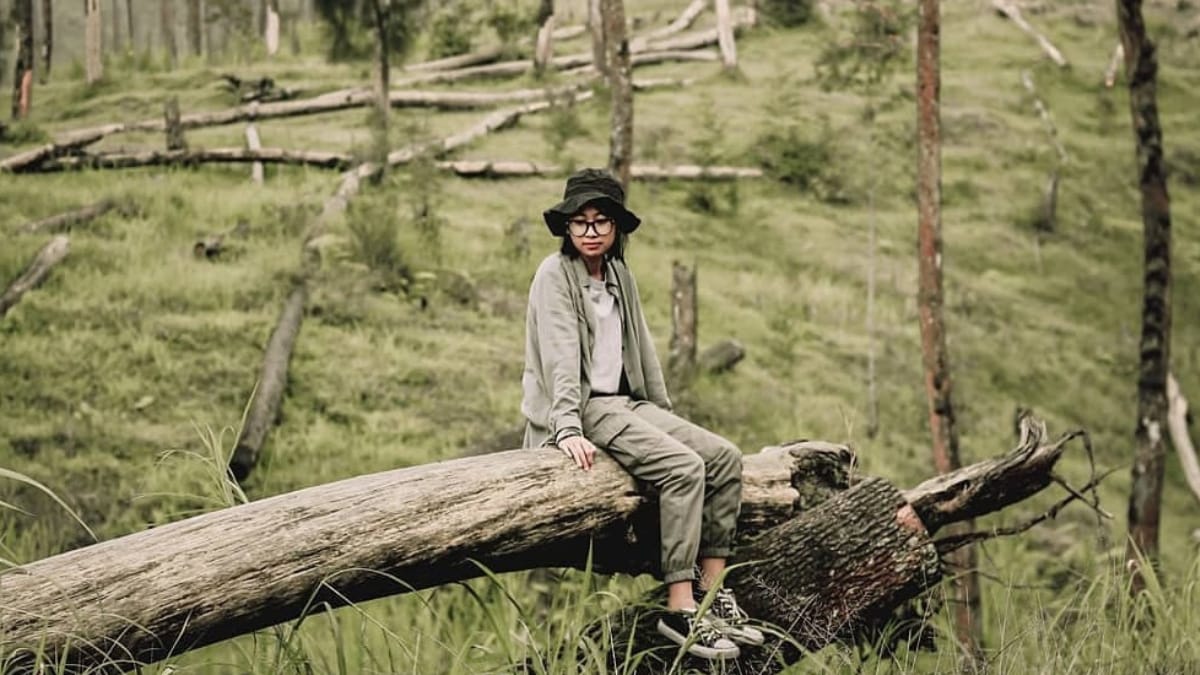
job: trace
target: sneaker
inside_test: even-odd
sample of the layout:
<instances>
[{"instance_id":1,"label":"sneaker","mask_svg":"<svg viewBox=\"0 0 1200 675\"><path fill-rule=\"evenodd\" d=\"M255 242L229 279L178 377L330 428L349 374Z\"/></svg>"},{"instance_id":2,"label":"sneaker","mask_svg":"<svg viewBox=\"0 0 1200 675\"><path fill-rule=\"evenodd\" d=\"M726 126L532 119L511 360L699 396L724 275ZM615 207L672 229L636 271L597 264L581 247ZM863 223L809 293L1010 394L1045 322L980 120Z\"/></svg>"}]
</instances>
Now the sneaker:
<instances>
[{"instance_id":1,"label":"sneaker","mask_svg":"<svg viewBox=\"0 0 1200 675\"><path fill-rule=\"evenodd\" d=\"M714 621L725 636L738 643L754 646L761 646L765 640L763 633L749 624L749 615L741 609L732 590L722 586L717 590L709 611ZM706 593L700 590L698 583L694 588L694 593L697 603L701 603Z\"/></svg>"},{"instance_id":2,"label":"sneaker","mask_svg":"<svg viewBox=\"0 0 1200 675\"><path fill-rule=\"evenodd\" d=\"M724 660L737 658L741 651L731 640L724 636L707 614L701 617L697 615L696 609L666 612L656 625L659 633L674 643L682 646L687 644L690 636L691 644L686 647L687 653L696 657L709 660Z\"/></svg>"}]
</instances>

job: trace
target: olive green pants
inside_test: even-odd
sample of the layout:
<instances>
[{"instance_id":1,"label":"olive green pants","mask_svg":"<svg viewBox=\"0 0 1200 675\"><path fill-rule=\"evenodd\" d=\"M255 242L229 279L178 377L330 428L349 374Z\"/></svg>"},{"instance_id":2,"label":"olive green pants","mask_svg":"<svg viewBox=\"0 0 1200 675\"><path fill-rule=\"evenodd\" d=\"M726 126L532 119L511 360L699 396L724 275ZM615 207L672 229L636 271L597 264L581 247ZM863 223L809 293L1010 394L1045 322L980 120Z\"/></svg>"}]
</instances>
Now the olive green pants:
<instances>
[{"instance_id":1,"label":"olive green pants","mask_svg":"<svg viewBox=\"0 0 1200 675\"><path fill-rule=\"evenodd\" d=\"M661 568L664 581L668 583L693 579L696 560L703 557L725 558L730 556L741 500L742 453L733 443L647 401L636 401L622 395L590 398L584 407L582 419L584 435L599 448L606 451L636 479L652 484L659 492L661 540Z\"/></svg>"}]
</instances>

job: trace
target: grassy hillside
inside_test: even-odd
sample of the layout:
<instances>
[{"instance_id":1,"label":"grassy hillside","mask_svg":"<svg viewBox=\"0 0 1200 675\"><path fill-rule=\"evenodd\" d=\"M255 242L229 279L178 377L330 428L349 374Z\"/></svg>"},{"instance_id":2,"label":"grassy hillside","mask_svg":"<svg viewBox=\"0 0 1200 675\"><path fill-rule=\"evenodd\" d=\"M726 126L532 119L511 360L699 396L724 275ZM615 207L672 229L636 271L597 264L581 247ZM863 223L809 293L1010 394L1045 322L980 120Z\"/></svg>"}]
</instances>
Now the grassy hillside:
<instances>
[{"instance_id":1,"label":"grassy hillside","mask_svg":"<svg viewBox=\"0 0 1200 675\"><path fill-rule=\"evenodd\" d=\"M1057 431L1080 427L1091 433L1099 468L1119 467L1100 492L1114 519L1103 526L1082 506L1021 537L984 545L986 633L1000 672L1182 672L1200 660L1193 571L1195 507L1174 457L1168 459L1163 518L1164 622L1143 639L1121 622L1112 564L1120 558L1134 422L1141 283L1141 224L1126 93L1099 84L1116 37L1111 3L1074 1L1029 12L1073 63L1064 71L1043 60L1032 41L978 3L945 3L943 32L944 226L948 335L965 462L980 460L1010 448L1014 407L1030 406ZM693 162L708 143L723 163L754 164L773 149L761 139L794 126L816 168L807 189L773 179L707 189L685 184L635 184L630 203L645 220L628 253L661 354L669 338L669 265L675 259L699 264L701 347L730 336L746 344L749 357L731 374L703 379L677 397L689 417L724 434L748 452L796 436L850 442L865 471L908 486L931 473L916 312L914 112L911 59L885 88L873 138L862 123L863 96L818 87L810 66L835 31L814 24L797 30L759 28L739 41L742 77L722 77L714 64L673 64L638 70L639 76L699 76L690 88L639 93L636 108L638 161ZM138 206L75 230L67 262L0 322L0 466L31 475L62 496L103 537L116 536L218 505L202 435L211 429L229 450L298 257L305 221L335 188L336 174L318 169L269 168L265 186L253 186L243 166L10 176L0 179L0 281L13 278L45 238L15 234L21 223L111 195ZM535 265L554 245L538 215L561 194L561 179L482 181L398 173L361 195L331 233L292 364L282 419L246 489L251 499L369 472L445 459L489 446L518 424L525 292ZM202 672L303 670L304 658L319 672L491 672L538 645L568 645L580 611L591 617L609 601L593 584L625 599L650 582L565 575L543 622L522 616L491 581L443 589L308 619L287 649L270 634L221 644L179 659ZM1175 226L1173 368L1185 393L1200 397L1200 242L1190 232L1200 197L1200 142L1193 116L1200 103L1200 41L1186 33L1200 14L1182 4L1152 3L1146 11L1160 48L1160 101ZM191 63L173 73L114 62L96 88L61 76L35 91L29 143L0 146L5 156L57 132L102 122L159 116L164 98L177 95L185 112L230 106L216 81L224 66ZM533 116L458 153L458 157L603 163L607 155L607 106L596 100L567 113ZM30 509L35 517L0 511L0 558L30 561L89 541L51 501L13 483L0 483L0 499ZM260 123L264 145L363 152L369 141L365 110ZM366 82L366 64L327 65L310 30L302 53L238 67L314 93ZM1036 234L1033 220L1055 154L1018 78L1029 69L1071 155L1063 176L1056 232ZM870 217L877 218L880 435L866 438L866 231ZM487 113L396 112L393 143L460 130ZM218 262L196 260L190 252L196 236L230 230L241 220L249 226ZM901 656L901 672L953 671L953 647L943 640L938 655ZM412 224L413 200L430 189L440 222L436 244ZM367 231L397 242L398 259L372 268L359 252ZM838 672L858 657L831 648L800 665L796 672ZM242 145L241 126L189 132L195 147ZM1053 493L988 519L985 525L1018 523L1060 497ZM1088 459L1079 451L1064 459L1061 474L1077 486L1088 480ZM100 148L161 147L158 134L109 137ZM680 2L629 2L631 14L669 16ZM526 574L502 581L529 609L536 589ZM411 294L394 281L405 266L422 274ZM523 81L460 84L466 89L539 86ZM578 125L557 152L551 140ZM694 209L703 199L716 202L715 213ZM887 672L887 662L870 661L865 670Z\"/></svg>"}]
</instances>

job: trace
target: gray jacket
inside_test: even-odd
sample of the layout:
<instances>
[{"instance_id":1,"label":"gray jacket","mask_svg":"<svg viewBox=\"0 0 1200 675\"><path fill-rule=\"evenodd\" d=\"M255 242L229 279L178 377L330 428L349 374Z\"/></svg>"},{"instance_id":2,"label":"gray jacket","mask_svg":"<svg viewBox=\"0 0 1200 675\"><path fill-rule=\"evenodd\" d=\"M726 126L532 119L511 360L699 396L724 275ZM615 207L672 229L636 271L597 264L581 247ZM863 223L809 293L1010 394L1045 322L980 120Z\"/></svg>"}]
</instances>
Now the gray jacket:
<instances>
[{"instance_id":1,"label":"gray jacket","mask_svg":"<svg viewBox=\"0 0 1200 675\"><path fill-rule=\"evenodd\" d=\"M531 284L527 313L522 412L527 420L523 447L537 447L582 432L582 409L590 395L591 356L597 320L584 292L589 276L584 262L556 252L545 258L538 267ZM671 410L662 370L641 306L638 290L632 274L623 261L609 260L606 264L606 284L616 289L622 320L622 355L624 370L632 398L650 401L667 410Z\"/></svg>"}]
</instances>

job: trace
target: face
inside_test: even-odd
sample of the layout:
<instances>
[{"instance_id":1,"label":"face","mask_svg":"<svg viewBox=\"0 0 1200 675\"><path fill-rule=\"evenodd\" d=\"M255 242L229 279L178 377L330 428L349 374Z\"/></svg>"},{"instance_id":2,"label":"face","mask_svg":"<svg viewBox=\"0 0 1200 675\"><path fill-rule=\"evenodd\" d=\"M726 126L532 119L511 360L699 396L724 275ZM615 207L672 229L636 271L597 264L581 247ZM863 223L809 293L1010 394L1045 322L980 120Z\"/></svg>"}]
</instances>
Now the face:
<instances>
[{"instance_id":1,"label":"face","mask_svg":"<svg viewBox=\"0 0 1200 675\"><path fill-rule=\"evenodd\" d=\"M571 217L568 221L568 232L575 247L584 258L595 259L602 259L603 255L612 247L616 239L616 223L592 206L585 206L580 212ZM597 234L604 229L607 222L607 232L603 234ZM580 229L584 229L582 234L576 234Z\"/></svg>"}]
</instances>

